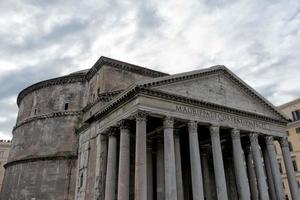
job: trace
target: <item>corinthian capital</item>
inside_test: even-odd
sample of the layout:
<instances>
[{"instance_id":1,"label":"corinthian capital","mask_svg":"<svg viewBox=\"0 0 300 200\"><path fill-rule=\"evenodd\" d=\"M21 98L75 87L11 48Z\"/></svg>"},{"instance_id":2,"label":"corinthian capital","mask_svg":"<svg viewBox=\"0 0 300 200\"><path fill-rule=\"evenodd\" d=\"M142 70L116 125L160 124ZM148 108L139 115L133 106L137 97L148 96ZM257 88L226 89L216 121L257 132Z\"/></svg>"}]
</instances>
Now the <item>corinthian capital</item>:
<instances>
[{"instance_id":1,"label":"corinthian capital","mask_svg":"<svg viewBox=\"0 0 300 200\"><path fill-rule=\"evenodd\" d=\"M253 133L249 135L250 141L251 143L258 144L258 134L257 133Z\"/></svg>"},{"instance_id":2,"label":"corinthian capital","mask_svg":"<svg viewBox=\"0 0 300 200\"><path fill-rule=\"evenodd\" d=\"M279 142L280 142L281 147L289 147L288 141L287 137L284 137L280 138Z\"/></svg>"},{"instance_id":3,"label":"corinthian capital","mask_svg":"<svg viewBox=\"0 0 300 200\"><path fill-rule=\"evenodd\" d=\"M231 131L231 135L232 139L240 139L240 131L237 129L232 129Z\"/></svg>"},{"instance_id":4,"label":"corinthian capital","mask_svg":"<svg viewBox=\"0 0 300 200\"><path fill-rule=\"evenodd\" d=\"M125 119L123 120L122 120L118 122L118 127L119 125L120 129L129 129L129 121Z\"/></svg>"},{"instance_id":5,"label":"corinthian capital","mask_svg":"<svg viewBox=\"0 0 300 200\"><path fill-rule=\"evenodd\" d=\"M273 145L273 136L266 136L265 139L266 144L269 145Z\"/></svg>"},{"instance_id":6,"label":"corinthian capital","mask_svg":"<svg viewBox=\"0 0 300 200\"><path fill-rule=\"evenodd\" d=\"M215 125L211 125L209 128L211 136L214 137L220 137L219 132L219 126Z\"/></svg>"},{"instance_id":7,"label":"corinthian capital","mask_svg":"<svg viewBox=\"0 0 300 200\"><path fill-rule=\"evenodd\" d=\"M136 120L136 121L145 122L146 121L147 113L143 111L138 111L135 116Z\"/></svg>"},{"instance_id":8,"label":"corinthian capital","mask_svg":"<svg viewBox=\"0 0 300 200\"><path fill-rule=\"evenodd\" d=\"M164 118L163 124L164 128L173 128L174 126L174 119L171 117L168 116Z\"/></svg>"},{"instance_id":9,"label":"corinthian capital","mask_svg":"<svg viewBox=\"0 0 300 200\"><path fill-rule=\"evenodd\" d=\"M119 134L119 130L116 126L112 126L108 128L106 132L107 135L110 136L117 136Z\"/></svg>"},{"instance_id":10,"label":"corinthian capital","mask_svg":"<svg viewBox=\"0 0 300 200\"><path fill-rule=\"evenodd\" d=\"M189 121L188 124L188 129L189 133L192 133L197 132L198 125L196 121Z\"/></svg>"}]
</instances>

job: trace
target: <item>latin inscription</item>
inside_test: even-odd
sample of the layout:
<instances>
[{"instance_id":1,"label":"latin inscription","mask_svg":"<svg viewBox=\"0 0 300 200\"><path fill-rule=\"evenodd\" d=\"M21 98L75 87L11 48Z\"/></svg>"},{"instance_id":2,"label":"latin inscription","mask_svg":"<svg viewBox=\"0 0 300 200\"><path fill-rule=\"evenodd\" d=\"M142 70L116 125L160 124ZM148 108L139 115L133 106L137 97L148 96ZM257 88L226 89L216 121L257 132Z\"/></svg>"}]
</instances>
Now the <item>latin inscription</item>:
<instances>
[{"instance_id":1,"label":"latin inscription","mask_svg":"<svg viewBox=\"0 0 300 200\"><path fill-rule=\"evenodd\" d=\"M206 121L213 121L229 123L233 124L240 127L242 126L245 127L245 126L251 129L259 128L262 129L266 129L266 124L261 122L250 120L244 119L236 116L230 115L224 113L220 113L211 111L204 110L191 107L185 106L176 105L176 111L186 114L188 114L199 117L205 120Z\"/></svg>"}]
</instances>

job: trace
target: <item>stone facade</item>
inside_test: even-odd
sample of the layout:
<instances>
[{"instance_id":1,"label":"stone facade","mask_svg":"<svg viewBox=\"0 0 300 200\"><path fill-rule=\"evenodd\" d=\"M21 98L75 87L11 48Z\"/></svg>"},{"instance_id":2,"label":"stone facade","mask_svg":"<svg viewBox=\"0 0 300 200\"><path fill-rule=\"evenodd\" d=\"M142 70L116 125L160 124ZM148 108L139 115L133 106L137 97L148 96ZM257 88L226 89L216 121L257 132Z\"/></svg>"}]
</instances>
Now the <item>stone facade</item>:
<instances>
[{"instance_id":1,"label":"stone facade","mask_svg":"<svg viewBox=\"0 0 300 200\"><path fill-rule=\"evenodd\" d=\"M4 165L6 164L8 157L11 145L11 141L9 140L0 140L0 191L1 191L3 179L4 178L4 174L5 170Z\"/></svg>"},{"instance_id":2,"label":"stone facade","mask_svg":"<svg viewBox=\"0 0 300 200\"><path fill-rule=\"evenodd\" d=\"M300 114L300 99L296 99L296 100L286 103L278 107L278 109L282 111L291 121L288 125L287 128L287 132L288 136L289 146L291 153L293 165L295 172L298 185L298 186L300 190L300 118L297 118L297 114L295 113L299 112ZM289 199L292 199L288 185L288 181L286 172L285 167L283 162L282 153L280 149L279 144L276 145L277 149L278 160L282 174L283 182L286 194ZM293 115L294 112L294 117Z\"/></svg>"},{"instance_id":3,"label":"stone facade","mask_svg":"<svg viewBox=\"0 0 300 200\"><path fill-rule=\"evenodd\" d=\"M280 174L275 155L274 140L280 141L293 198L299 199L299 191L295 187L296 182L291 159L286 142L286 127L288 120L270 103L225 67L217 66L187 73L171 75L104 57L101 57L90 70L86 70L35 84L22 91L18 96L19 114L13 133L12 149L7 163L1 199L84 200L127 200L131 199L140 200L163 199L167 200L212 199L253 199L284 198Z\"/></svg>"}]
</instances>

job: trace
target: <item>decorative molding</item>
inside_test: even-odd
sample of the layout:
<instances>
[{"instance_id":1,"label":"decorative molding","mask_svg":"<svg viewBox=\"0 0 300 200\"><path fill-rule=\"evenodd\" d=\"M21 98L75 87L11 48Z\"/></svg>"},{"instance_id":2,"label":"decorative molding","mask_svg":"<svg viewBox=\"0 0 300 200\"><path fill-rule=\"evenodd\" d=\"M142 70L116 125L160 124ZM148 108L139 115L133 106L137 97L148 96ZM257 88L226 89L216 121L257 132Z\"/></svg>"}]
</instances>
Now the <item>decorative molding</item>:
<instances>
[{"instance_id":1,"label":"decorative molding","mask_svg":"<svg viewBox=\"0 0 300 200\"><path fill-rule=\"evenodd\" d=\"M17 98L17 105L19 106L22 99L28 94L36 90L47 87L58 85L68 84L78 82L84 82L86 81L85 76L85 74L73 74L65 76L64 76L47 80L36 83L22 90L19 94Z\"/></svg>"},{"instance_id":2,"label":"decorative molding","mask_svg":"<svg viewBox=\"0 0 300 200\"><path fill-rule=\"evenodd\" d=\"M220 131L219 132L220 127L216 125L211 125L209 128L210 133L211 137L218 137L219 139L220 135L219 133Z\"/></svg>"},{"instance_id":3,"label":"decorative molding","mask_svg":"<svg viewBox=\"0 0 300 200\"><path fill-rule=\"evenodd\" d=\"M265 139L266 144L269 145L273 145L274 138L272 137L274 136L266 136Z\"/></svg>"},{"instance_id":4,"label":"decorative molding","mask_svg":"<svg viewBox=\"0 0 300 200\"><path fill-rule=\"evenodd\" d=\"M267 125L263 122L257 121L250 119L245 119L241 117L233 115L229 113L225 112L214 111L206 109L191 107L193 106L177 105L175 104L175 110L178 112L191 115L200 118L199 121L208 121L216 124L225 122L233 124L230 126L235 127L242 127L240 126L246 127L251 130L255 128L260 128L265 129Z\"/></svg>"},{"instance_id":5,"label":"decorative molding","mask_svg":"<svg viewBox=\"0 0 300 200\"><path fill-rule=\"evenodd\" d=\"M173 129L174 127L174 119L172 117L166 116L163 121L163 125L164 129Z\"/></svg>"},{"instance_id":6,"label":"decorative molding","mask_svg":"<svg viewBox=\"0 0 300 200\"><path fill-rule=\"evenodd\" d=\"M232 129L231 132L231 136L233 140L240 139L240 131L237 129Z\"/></svg>"},{"instance_id":7,"label":"decorative molding","mask_svg":"<svg viewBox=\"0 0 300 200\"><path fill-rule=\"evenodd\" d=\"M226 112L232 114L236 114L268 122L274 122L281 125L287 125L286 121L275 119L265 116L250 112L245 111L216 104L185 97L185 96L171 94L169 93L153 89L145 88L137 86L126 92L121 96L120 97L113 100L93 117L92 120L97 120L103 117L114 109L118 108L120 106L125 102L140 94L147 95L164 99L165 101L166 99L196 106L200 106L204 108L217 110L220 111Z\"/></svg>"},{"instance_id":8,"label":"decorative molding","mask_svg":"<svg viewBox=\"0 0 300 200\"><path fill-rule=\"evenodd\" d=\"M42 115L34 116L35 117L28 118L19 123L15 126L14 125L13 131L13 133L16 129L25 124L38 120L52 118L68 116L78 116L82 114L82 111L63 111L61 112L55 112Z\"/></svg>"},{"instance_id":9,"label":"decorative molding","mask_svg":"<svg viewBox=\"0 0 300 200\"><path fill-rule=\"evenodd\" d=\"M195 133L196 132L197 133L198 132L197 127L198 129L198 123L195 121L189 121L188 124L188 132L191 133Z\"/></svg>"},{"instance_id":10,"label":"decorative molding","mask_svg":"<svg viewBox=\"0 0 300 200\"><path fill-rule=\"evenodd\" d=\"M251 133L249 136L251 144L255 144L258 145L258 134L256 133Z\"/></svg>"},{"instance_id":11,"label":"decorative molding","mask_svg":"<svg viewBox=\"0 0 300 200\"><path fill-rule=\"evenodd\" d=\"M33 162L41 161L58 160L77 160L77 155L57 155L59 156L53 155L55 156L44 156L33 158L28 158L16 160L7 162L4 166L5 170L6 169L9 167L19 164Z\"/></svg>"},{"instance_id":12,"label":"decorative molding","mask_svg":"<svg viewBox=\"0 0 300 200\"><path fill-rule=\"evenodd\" d=\"M280 144L282 148L285 147L289 148L288 139L287 137L281 137L279 140Z\"/></svg>"}]
</instances>

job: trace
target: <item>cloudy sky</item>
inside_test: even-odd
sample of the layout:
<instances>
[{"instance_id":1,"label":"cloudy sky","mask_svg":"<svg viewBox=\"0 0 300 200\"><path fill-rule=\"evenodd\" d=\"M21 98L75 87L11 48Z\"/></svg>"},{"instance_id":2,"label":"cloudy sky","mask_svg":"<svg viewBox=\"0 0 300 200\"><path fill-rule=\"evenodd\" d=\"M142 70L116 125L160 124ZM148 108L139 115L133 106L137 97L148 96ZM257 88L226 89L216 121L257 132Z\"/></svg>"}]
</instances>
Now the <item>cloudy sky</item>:
<instances>
[{"instance_id":1,"label":"cloudy sky","mask_svg":"<svg viewBox=\"0 0 300 200\"><path fill-rule=\"evenodd\" d=\"M187 0L137 0L133 1L95 0L0 0L0 139L11 139L11 131L17 115L16 97L21 90L31 84L41 80L67 74L76 70L90 68L101 55L107 56L173 74L180 72L208 67L212 65L221 64L225 65L276 105L281 104L300 97L300 1L294 0Z\"/></svg>"}]
</instances>

